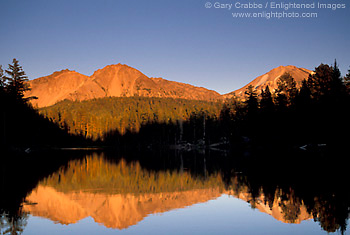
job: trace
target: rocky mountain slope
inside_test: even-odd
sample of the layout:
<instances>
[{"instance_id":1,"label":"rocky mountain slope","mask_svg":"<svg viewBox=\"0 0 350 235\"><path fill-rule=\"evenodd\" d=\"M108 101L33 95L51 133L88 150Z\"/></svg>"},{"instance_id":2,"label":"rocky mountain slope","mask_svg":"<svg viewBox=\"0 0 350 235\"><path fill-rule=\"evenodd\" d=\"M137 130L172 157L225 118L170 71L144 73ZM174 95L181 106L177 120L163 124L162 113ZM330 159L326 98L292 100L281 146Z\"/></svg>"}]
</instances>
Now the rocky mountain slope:
<instances>
[{"instance_id":1,"label":"rocky mountain slope","mask_svg":"<svg viewBox=\"0 0 350 235\"><path fill-rule=\"evenodd\" d=\"M39 98L32 101L34 106L43 107L50 106L64 99L82 101L96 98L109 97L128 97L133 96L181 98L195 100L217 100L221 98L220 93L200 87L193 86L188 84L170 81L160 78L149 78L138 70L126 65L119 64L115 65L110 65L94 72L92 76L86 76L74 71L64 70L28 82L32 90L27 92L25 96L35 96Z\"/></svg>"}]
</instances>

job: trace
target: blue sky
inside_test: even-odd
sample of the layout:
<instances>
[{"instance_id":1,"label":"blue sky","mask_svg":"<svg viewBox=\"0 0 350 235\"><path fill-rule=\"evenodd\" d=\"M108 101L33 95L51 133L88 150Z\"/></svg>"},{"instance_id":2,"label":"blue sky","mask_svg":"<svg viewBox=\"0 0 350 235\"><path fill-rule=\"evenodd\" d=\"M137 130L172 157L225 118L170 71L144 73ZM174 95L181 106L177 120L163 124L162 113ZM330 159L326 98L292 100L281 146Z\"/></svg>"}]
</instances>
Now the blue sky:
<instances>
[{"instance_id":1,"label":"blue sky","mask_svg":"<svg viewBox=\"0 0 350 235\"><path fill-rule=\"evenodd\" d=\"M88 75L109 64L123 63L138 69L149 77L162 77L170 80L188 83L225 93L238 89L256 77L280 65L292 65L312 69L322 63L332 64L336 58L344 76L350 65L350 3L345 0L318 0L323 3L346 3L346 9L331 10L327 9L289 10L299 12L318 12L318 18L285 18L281 19L245 18L232 18L232 12L261 12L265 9L225 9L205 8L205 2L235 3L238 1L184 0L148 0L85 0L81 1L49 0L1 0L0 4L0 63L6 68L13 58L17 58L31 80L67 68ZM295 0L296 3L310 3L315 2L310 0ZM258 0L254 2L271 2L276 0L267 1ZM248 3L248 0L241 0L240 3Z\"/></svg>"}]
</instances>

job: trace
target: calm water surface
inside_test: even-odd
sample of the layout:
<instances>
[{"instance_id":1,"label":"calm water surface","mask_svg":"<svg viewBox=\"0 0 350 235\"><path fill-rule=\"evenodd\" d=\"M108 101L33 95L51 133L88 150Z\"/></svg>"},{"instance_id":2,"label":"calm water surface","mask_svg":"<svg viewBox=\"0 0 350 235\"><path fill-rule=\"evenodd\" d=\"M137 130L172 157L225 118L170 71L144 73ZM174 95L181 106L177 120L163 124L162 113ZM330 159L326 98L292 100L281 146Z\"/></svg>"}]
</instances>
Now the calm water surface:
<instances>
[{"instance_id":1,"label":"calm water surface","mask_svg":"<svg viewBox=\"0 0 350 235\"><path fill-rule=\"evenodd\" d=\"M137 159L124 157L112 158L103 153L88 153L81 157L73 160L40 178L26 194L16 212L8 213L3 209L1 224L1 234L72 234L271 234L325 234L329 233L342 234L349 234L349 200L343 195L339 197L335 193L343 193L336 188L317 191L317 187L306 192L310 185L290 185L286 186L269 179L280 177L274 174L256 175L261 169L247 170L223 165L222 159L218 162L211 157L199 155L177 156L163 159L145 158ZM300 180L293 180L290 182L300 182ZM290 180L290 176L282 182Z\"/></svg>"}]
</instances>

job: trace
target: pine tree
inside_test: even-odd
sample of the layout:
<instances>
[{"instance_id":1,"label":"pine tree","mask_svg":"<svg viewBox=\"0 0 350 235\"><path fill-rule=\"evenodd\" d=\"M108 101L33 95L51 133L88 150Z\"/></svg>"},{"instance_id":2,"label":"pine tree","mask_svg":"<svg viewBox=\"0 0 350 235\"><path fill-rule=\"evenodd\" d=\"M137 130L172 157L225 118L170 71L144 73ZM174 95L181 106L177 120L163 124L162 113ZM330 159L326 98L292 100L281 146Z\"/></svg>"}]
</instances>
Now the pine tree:
<instances>
[{"instance_id":1,"label":"pine tree","mask_svg":"<svg viewBox=\"0 0 350 235\"><path fill-rule=\"evenodd\" d=\"M269 112L273 111L274 107L274 105L271 92L270 91L269 86L266 86L265 90L262 90L261 92L261 96L260 107L263 112Z\"/></svg>"},{"instance_id":2,"label":"pine tree","mask_svg":"<svg viewBox=\"0 0 350 235\"><path fill-rule=\"evenodd\" d=\"M245 93L246 95L246 99L244 103L245 105L246 114L244 117L242 125L244 135L251 137L255 134L256 127L258 122L257 123L258 117L258 101L257 94L252 85L249 85Z\"/></svg>"},{"instance_id":3,"label":"pine tree","mask_svg":"<svg viewBox=\"0 0 350 235\"><path fill-rule=\"evenodd\" d=\"M339 80L337 81L341 81L341 73L338 67L337 61L335 60L333 67L333 80L335 81Z\"/></svg>"},{"instance_id":4,"label":"pine tree","mask_svg":"<svg viewBox=\"0 0 350 235\"><path fill-rule=\"evenodd\" d=\"M2 65L0 65L0 92L2 92L5 86L5 83L4 72L2 68Z\"/></svg>"},{"instance_id":5,"label":"pine tree","mask_svg":"<svg viewBox=\"0 0 350 235\"><path fill-rule=\"evenodd\" d=\"M9 75L4 77L6 82L6 92L13 97L18 100L24 100L23 98L26 91L31 90L26 82L28 81L27 77L21 66L19 65L18 60L14 59L13 60L12 64L9 64L9 69L4 71Z\"/></svg>"},{"instance_id":6,"label":"pine tree","mask_svg":"<svg viewBox=\"0 0 350 235\"><path fill-rule=\"evenodd\" d=\"M340 97L345 94L344 93L345 89L343 81L341 75L341 73L338 67L337 61L335 60L334 64L332 67L332 80L330 84L330 96L331 94L332 98Z\"/></svg>"},{"instance_id":7,"label":"pine tree","mask_svg":"<svg viewBox=\"0 0 350 235\"><path fill-rule=\"evenodd\" d=\"M335 61L334 66L330 66L326 64L322 64L315 68L315 73L309 76L308 85L311 91L313 98L316 98L316 100L322 100L328 102L337 102L337 100L341 100L345 93L345 88L337 62Z\"/></svg>"},{"instance_id":8,"label":"pine tree","mask_svg":"<svg viewBox=\"0 0 350 235\"><path fill-rule=\"evenodd\" d=\"M284 93L283 93L276 91L276 96L275 100L276 106L278 109L283 109L287 107L288 105L288 99L286 94Z\"/></svg>"},{"instance_id":9,"label":"pine tree","mask_svg":"<svg viewBox=\"0 0 350 235\"><path fill-rule=\"evenodd\" d=\"M290 73L284 73L279 79L277 82L278 87L276 92L277 96L277 102L278 106L288 106L292 104L292 102L296 96L298 91L296 87L296 83L294 79Z\"/></svg>"},{"instance_id":10,"label":"pine tree","mask_svg":"<svg viewBox=\"0 0 350 235\"><path fill-rule=\"evenodd\" d=\"M296 98L296 100L297 106L302 107L306 107L311 104L311 91L308 85L307 79L306 81L305 78L302 82L302 87L301 85L300 90Z\"/></svg>"},{"instance_id":11,"label":"pine tree","mask_svg":"<svg viewBox=\"0 0 350 235\"><path fill-rule=\"evenodd\" d=\"M245 102L248 114L249 115L255 115L257 113L258 107L258 101L257 94L252 85L249 85L247 88L246 93L245 91L246 98Z\"/></svg>"},{"instance_id":12,"label":"pine tree","mask_svg":"<svg viewBox=\"0 0 350 235\"><path fill-rule=\"evenodd\" d=\"M350 67L348 71L348 72L344 78L344 83L346 87L348 94L350 91Z\"/></svg>"},{"instance_id":13,"label":"pine tree","mask_svg":"<svg viewBox=\"0 0 350 235\"><path fill-rule=\"evenodd\" d=\"M321 97L325 96L328 96L330 92L332 85L331 86L334 77L333 70L329 65L325 64L320 64L319 66L315 68L315 73L309 76L308 83L308 87L310 88L313 98L316 98L318 101Z\"/></svg>"}]
</instances>

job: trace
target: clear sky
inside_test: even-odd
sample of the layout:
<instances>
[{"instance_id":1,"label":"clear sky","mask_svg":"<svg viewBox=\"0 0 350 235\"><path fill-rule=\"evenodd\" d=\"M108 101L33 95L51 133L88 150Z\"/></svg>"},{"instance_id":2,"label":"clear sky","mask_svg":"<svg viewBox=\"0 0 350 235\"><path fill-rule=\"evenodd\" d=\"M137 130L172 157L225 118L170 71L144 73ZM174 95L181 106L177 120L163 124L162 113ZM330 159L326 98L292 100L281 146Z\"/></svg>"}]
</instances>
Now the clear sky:
<instances>
[{"instance_id":1,"label":"clear sky","mask_svg":"<svg viewBox=\"0 0 350 235\"><path fill-rule=\"evenodd\" d=\"M239 9L234 7L237 2L248 4L248 0L223 1L199 0L67 0L0 0L0 63L6 68L13 58L17 58L31 80L66 68L88 75L109 64L123 63L138 69L149 77L162 77L170 80L188 83L225 93L238 89L256 77L280 65L294 65L312 70L321 63L333 64L335 57L344 76L350 64L350 2L346 0L319 0L320 3L335 3L346 4L345 9L317 9L317 1L310 0L272 1L255 0L256 3L269 4L267 9ZM278 12L282 13L283 9L271 9L271 2L302 3L316 3L315 9L288 9L285 13L317 13L317 18L234 18L231 13ZM234 5L231 10L215 8L215 2ZM205 8L207 1L212 8Z\"/></svg>"}]
</instances>

